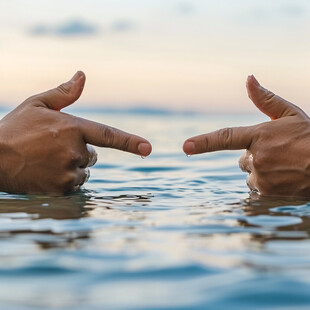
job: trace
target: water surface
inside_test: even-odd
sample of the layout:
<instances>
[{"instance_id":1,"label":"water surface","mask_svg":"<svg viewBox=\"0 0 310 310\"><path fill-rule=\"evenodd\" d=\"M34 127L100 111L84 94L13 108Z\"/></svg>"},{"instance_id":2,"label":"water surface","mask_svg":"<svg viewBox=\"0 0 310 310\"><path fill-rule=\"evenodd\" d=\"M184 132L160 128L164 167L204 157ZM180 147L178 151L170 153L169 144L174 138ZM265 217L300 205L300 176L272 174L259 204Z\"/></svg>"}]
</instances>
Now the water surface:
<instances>
[{"instance_id":1,"label":"water surface","mask_svg":"<svg viewBox=\"0 0 310 310\"><path fill-rule=\"evenodd\" d=\"M253 115L150 115L125 113L118 115L111 113L90 113L84 116L145 136L153 143L153 154L147 159L108 149L98 149L99 161L91 171L91 178L80 193L61 197L9 195L4 193L0 195L0 301L2 309L215 309L309 309L310 303L310 210L310 204L306 201L270 199L249 196L245 181L246 175L239 170L238 161L241 151L214 153L187 158L181 151L183 141L190 136L227 126L253 124L263 119Z\"/></svg>"}]
</instances>

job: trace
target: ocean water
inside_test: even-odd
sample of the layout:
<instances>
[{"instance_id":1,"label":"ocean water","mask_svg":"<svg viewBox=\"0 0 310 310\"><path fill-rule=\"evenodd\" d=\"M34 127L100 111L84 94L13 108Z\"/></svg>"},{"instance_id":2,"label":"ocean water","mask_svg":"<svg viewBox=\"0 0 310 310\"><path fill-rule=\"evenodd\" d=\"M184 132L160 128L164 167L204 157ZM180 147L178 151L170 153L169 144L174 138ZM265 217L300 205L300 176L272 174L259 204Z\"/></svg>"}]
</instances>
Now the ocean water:
<instances>
[{"instance_id":1,"label":"ocean water","mask_svg":"<svg viewBox=\"0 0 310 310\"><path fill-rule=\"evenodd\" d=\"M228 126L253 124L267 120L259 115L251 115L147 113L114 113L110 112L78 113L82 116L121 128L145 136L153 143L153 154L144 160L134 155L108 149L98 149L99 157L98 163L91 170L91 179L79 193L58 197L0 194L0 309L29 309L134 309L310 309L310 205L307 201L259 198L250 196L245 182L246 176L238 167L238 160L243 151L222 152L186 157L182 151L183 141L190 136Z\"/></svg>"}]
</instances>

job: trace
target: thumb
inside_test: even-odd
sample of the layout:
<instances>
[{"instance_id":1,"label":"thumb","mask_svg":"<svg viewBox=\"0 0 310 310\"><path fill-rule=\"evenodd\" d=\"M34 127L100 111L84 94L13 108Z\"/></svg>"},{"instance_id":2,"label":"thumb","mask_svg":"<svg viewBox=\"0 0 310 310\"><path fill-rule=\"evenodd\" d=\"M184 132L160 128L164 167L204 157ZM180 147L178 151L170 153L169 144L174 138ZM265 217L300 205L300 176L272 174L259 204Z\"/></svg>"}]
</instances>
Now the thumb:
<instances>
[{"instance_id":1,"label":"thumb","mask_svg":"<svg viewBox=\"0 0 310 310\"><path fill-rule=\"evenodd\" d=\"M253 75L248 77L246 85L248 94L249 97L256 106L260 110L265 114L269 116L272 120L288 116L299 115L305 115L305 113L299 108L293 104L280 97L276 95L272 92L262 87Z\"/></svg>"},{"instance_id":2,"label":"thumb","mask_svg":"<svg viewBox=\"0 0 310 310\"><path fill-rule=\"evenodd\" d=\"M62 84L55 88L35 96L36 102L38 101L46 107L50 109L57 110L59 111L69 105L75 102L80 96L83 90L86 78L84 73L82 71L78 71L69 81Z\"/></svg>"}]
</instances>

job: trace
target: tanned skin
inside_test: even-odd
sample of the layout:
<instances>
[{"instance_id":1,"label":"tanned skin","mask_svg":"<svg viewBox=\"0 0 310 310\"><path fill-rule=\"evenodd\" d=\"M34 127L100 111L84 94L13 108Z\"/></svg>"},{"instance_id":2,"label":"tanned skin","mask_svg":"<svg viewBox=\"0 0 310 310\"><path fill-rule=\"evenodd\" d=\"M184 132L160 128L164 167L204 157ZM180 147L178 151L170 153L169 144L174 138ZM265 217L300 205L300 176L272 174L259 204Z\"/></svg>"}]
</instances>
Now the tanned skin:
<instances>
[{"instance_id":1,"label":"tanned skin","mask_svg":"<svg viewBox=\"0 0 310 310\"><path fill-rule=\"evenodd\" d=\"M264 196L287 196L310 197L310 119L300 108L269 91L260 85L254 76L249 76L247 80L247 89L249 97L261 112L270 117L271 121L248 127L225 128L217 131L187 139L183 145L183 149L186 154L190 155L223 150L233 150L246 149L246 153L241 157L239 163L240 167L243 171L248 172L247 183L250 189L257 191Z\"/></svg>"},{"instance_id":2,"label":"tanned skin","mask_svg":"<svg viewBox=\"0 0 310 310\"><path fill-rule=\"evenodd\" d=\"M95 164L97 157L96 150L87 144L98 146L117 149L143 156L148 156L151 152L151 144L146 140L142 138L105 125L94 122L61 112L60 110L76 101L80 96L83 90L85 82L85 74L80 71L75 74L71 80L49 91L30 97L0 121L0 190L12 193L27 193L64 194L78 189L87 179L89 175L88 167Z\"/></svg>"}]
</instances>

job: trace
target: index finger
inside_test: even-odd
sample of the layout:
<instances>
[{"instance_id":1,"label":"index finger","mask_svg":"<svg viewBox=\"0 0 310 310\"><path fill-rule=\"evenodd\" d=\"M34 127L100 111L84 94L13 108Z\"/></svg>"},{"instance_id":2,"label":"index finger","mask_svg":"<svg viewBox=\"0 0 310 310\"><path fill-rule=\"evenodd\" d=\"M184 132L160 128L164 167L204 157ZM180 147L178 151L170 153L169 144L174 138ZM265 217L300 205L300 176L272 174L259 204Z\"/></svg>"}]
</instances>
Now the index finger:
<instances>
[{"instance_id":1,"label":"index finger","mask_svg":"<svg viewBox=\"0 0 310 310\"><path fill-rule=\"evenodd\" d=\"M151 144L147 140L143 138L120 130L109 126L92 121L87 120L82 118L78 118L79 122L79 127L83 136L85 142L96 146L116 149L136 154L142 156L147 156L151 153L152 149Z\"/></svg>"},{"instance_id":2,"label":"index finger","mask_svg":"<svg viewBox=\"0 0 310 310\"><path fill-rule=\"evenodd\" d=\"M252 142L254 135L254 130L257 126L247 126L249 127L244 127L224 128L210 133L197 136L187 139L184 144L183 147L184 152L188 155L198 154L202 153L209 152L224 150L230 150L249 149Z\"/></svg>"}]
</instances>

